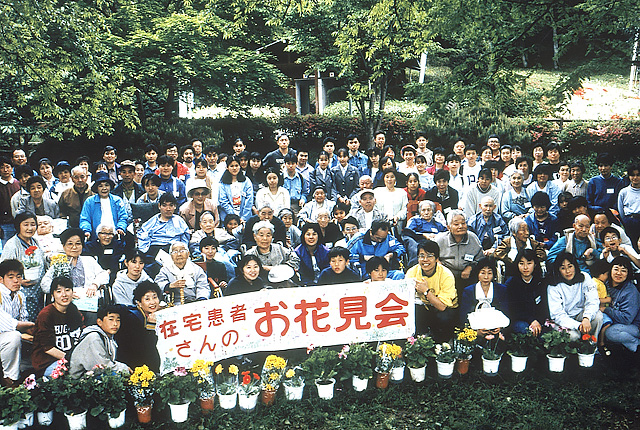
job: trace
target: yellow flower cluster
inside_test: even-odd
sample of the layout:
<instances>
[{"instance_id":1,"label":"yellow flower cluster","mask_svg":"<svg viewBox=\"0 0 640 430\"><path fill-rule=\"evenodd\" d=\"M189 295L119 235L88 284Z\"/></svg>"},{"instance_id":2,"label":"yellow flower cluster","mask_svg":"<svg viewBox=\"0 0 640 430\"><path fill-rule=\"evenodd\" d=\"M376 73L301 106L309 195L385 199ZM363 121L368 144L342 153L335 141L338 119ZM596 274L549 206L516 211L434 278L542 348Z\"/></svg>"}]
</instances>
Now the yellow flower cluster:
<instances>
[{"instance_id":1,"label":"yellow flower cluster","mask_svg":"<svg viewBox=\"0 0 640 430\"><path fill-rule=\"evenodd\" d=\"M279 373L273 372L268 375L269 382L270 381L277 381L280 377Z\"/></svg>"},{"instance_id":2,"label":"yellow flower cluster","mask_svg":"<svg viewBox=\"0 0 640 430\"><path fill-rule=\"evenodd\" d=\"M402 348L398 345L394 344L384 343L378 347L378 352L381 358L386 355L392 357L390 358L395 359L400 356L402 352Z\"/></svg>"},{"instance_id":3,"label":"yellow flower cluster","mask_svg":"<svg viewBox=\"0 0 640 430\"><path fill-rule=\"evenodd\" d=\"M477 332L468 327L465 327L465 328L459 331L457 335L457 339L461 341L473 342L476 340L477 336Z\"/></svg>"},{"instance_id":4,"label":"yellow flower cluster","mask_svg":"<svg viewBox=\"0 0 640 430\"><path fill-rule=\"evenodd\" d=\"M295 376L295 372L294 369L290 369L285 373L286 378L293 378Z\"/></svg>"},{"instance_id":5,"label":"yellow flower cluster","mask_svg":"<svg viewBox=\"0 0 640 430\"><path fill-rule=\"evenodd\" d=\"M274 355L270 355L266 357L264 368L265 366L265 369L279 369L281 370L285 368L287 363L285 359L281 357Z\"/></svg>"},{"instance_id":6,"label":"yellow flower cluster","mask_svg":"<svg viewBox=\"0 0 640 430\"><path fill-rule=\"evenodd\" d=\"M274 385L267 383L266 385L265 383L264 389L267 391L274 391L275 389Z\"/></svg>"},{"instance_id":7,"label":"yellow flower cluster","mask_svg":"<svg viewBox=\"0 0 640 430\"><path fill-rule=\"evenodd\" d=\"M237 375L239 371L238 367L235 365L233 364L229 366L229 373L235 375Z\"/></svg>"},{"instance_id":8,"label":"yellow flower cluster","mask_svg":"<svg viewBox=\"0 0 640 430\"><path fill-rule=\"evenodd\" d=\"M51 265L66 264L68 263L68 259L66 255L64 254L55 254L51 259Z\"/></svg>"},{"instance_id":9,"label":"yellow flower cluster","mask_svg":"<svg viewBox=\"0 0 640 430\"><path fill-rule=\"evenodd\" d=\"M213 364L213 362L200 359L197 359L193 364L192 369L191 367L191 372L195 374L202 372L208 372Z\"/></svg>"},{"instance_id":10,"label":"yellow flower cluster","mask_svg":"<svg viewBox=\"0 0 640 430\"><path fill-rule=\"evenodd\" d=\"M129 380L130 384L134 385L138 385L144 388L148 388L155 378L155 373L148 368L146 364L140 367L136 367L134 371L130 376Z\"/></svg>"}]
</instances>

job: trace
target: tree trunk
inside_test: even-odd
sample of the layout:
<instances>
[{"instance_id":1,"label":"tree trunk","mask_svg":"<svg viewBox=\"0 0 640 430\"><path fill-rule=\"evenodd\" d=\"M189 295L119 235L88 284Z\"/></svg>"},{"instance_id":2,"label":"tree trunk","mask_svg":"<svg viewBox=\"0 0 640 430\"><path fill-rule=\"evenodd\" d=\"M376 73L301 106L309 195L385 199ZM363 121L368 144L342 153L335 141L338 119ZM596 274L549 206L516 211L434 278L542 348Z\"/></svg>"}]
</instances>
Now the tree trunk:
<instances>
[{"instance_id":1,"label":"tree trunk","mask_svg":"<svg viewBox=\"0 0 640 430\"><path fill-rule=\"evenodd\" d=\"M552 14L551 20L553 40L553 66L556 71L559 67L558 63L559 53L559 46L557 30L557 26L554 18Z\"/></svg>"}]
</instances>

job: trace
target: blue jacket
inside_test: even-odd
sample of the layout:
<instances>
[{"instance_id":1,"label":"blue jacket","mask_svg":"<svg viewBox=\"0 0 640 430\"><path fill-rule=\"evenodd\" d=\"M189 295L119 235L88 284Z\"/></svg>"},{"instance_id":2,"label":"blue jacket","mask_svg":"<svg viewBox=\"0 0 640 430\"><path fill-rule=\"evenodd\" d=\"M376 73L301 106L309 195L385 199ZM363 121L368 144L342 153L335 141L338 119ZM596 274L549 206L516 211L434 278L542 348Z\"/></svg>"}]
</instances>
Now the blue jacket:
<instances>
[{"instance_id":1,"label":"blue jacket","mask_svg":"<svg viewBox=\"0 0 640 430\"><path fill-rule=\"evenodd\" d=\"M360 172L364 170L367 166L368 162L368 157L363 153L359 151L358 151L356 155L353 155L349 154L349 164L353 166Z\"/></svg>"},{"instance_id":2,"label":"blue jacket","mask_svg":"<svg viewBox=\"0 0 640 430\"><path fill-rule=\"evenodd\" d=\"M237 214L242 220L247 221L252 215L252 208L254 200L253 189L253 185L249 179L245 179L243 183L242 198L239 210L235 211L232 204L232 197L231 186L230 184L220 183L219 188L219 193L218 197L219 203L218 209L220 218L223 221L227 214Z\"/></svg>"},{"instance_id":3,"label":"blue jacket","mask_svg":"<svg viewBox=\"0 0 640 430\"><path fill-rule=\"evenodd\" d=\"M604 309L604 313L610 317L615 324L623 324L628 325L632 324L640 327L640 294L633 282L628 281L617 288L609 287L608 290L611 296L612 300L611 306Z\"/></svg>"},{"instance_id":4,"label":"blue jacket","mask_svg":"<svg viewBox=\"0 0 640 430\"><path fill-rule=\"evenodd\" d=\"M389 253L394 253L396 258L399 258L405 254L405 247L393 236L389 233L384 242L373 242L371 239L370 231L356 234L348 243L347 247L350 251L350 258L351 262L358 261L360 265L361 277L366 275L365 265L368 258L375 256L383 257Z\"/></svg>"},{"instance_id":5,"label":"blue jacket","mask_svg":"<svg viewBox=\"0 0 640 430\"><path fill-rule=\"evenodd\" d=\"M321 186L324 188L327 195L327 199L335 201L337 197L333 194L334 190L333 183L334 185L333 174L330 168L327 168L326 174L324 178L323 178L320 170L317 166L310 174L310 178L308 190L308 195L314 190L316 186ZM312 196L307 195L305 200L310 201L312 198Z\"/></svg>"},{"instance_id":6,"label":"blue jacket","mask_svg":"<svg viewBox=\"0 0 640 430\"><path fill-rule=\"evenodd\" d=\"M173 194L176 199L178 204L177 206L178 208L187 201L185 190L185 185L183 181L173 176L168 179L161 178L161 184L159 189L165 192L169 192Z\"/></svg>"},{"instance_id":7,"label":"blue jacket","mask_svg":"<svg viewBox=\"0 0 640 430\"><path fill-rule=\"evenodd\" d=\"M558 239L558 227L557 218L550 214L546 220L541 222L535 219L535 214L531 213L524 218L528 226L530 234L534 237L535 240L539 242L548 250L555 244Z\"/></svg>"},{"instance_id":8,"label":"blue jacket","mask_svg":"<svg viewBox=\"0 0 640 430\"><path fill-rule=\"evenodd\" d=\"M96 230L101 221L102 211L100 202L100 198L97 194L87 198L84 203L80 216L79 227L84 231L90 233L92 238L96 237ZM126 208L126 204L123 199L110 193L109 197L115 230L119 229L126 231L129 221Z\"/></svg>"},{"instance_id":9,"label":"blue jacket","mask_svg":"<svg viewBox=\"0 0 640 430\"><path fill-rule=\"evenodd\" d=\"M306 203L309 192L309 183L305 181L301 174L296 172L295 176L292 178L285 172L283 175L283 186L289 193L291 200L300 201L300 205L302 206Z\"/></svg>"},{"instance_id":10,"label":"blue jacket","mask_svg":"<svg viewBox=\"0 0 640 430\"><path fill-rule=\"evenodd\" d=\"M598 175L590 180L587 186L587 196L588 208L595 211L601 210L609 208L613 209L617 208L618 195L620 191L624 186L623 180L619 176L612 175L608 178L604 178L602 175Z\"/></svg>"},{"instance_id":11,"label":"blue jacket","mask_svg":"<svg viewBox=\"0 0 640 430\"><path fill-rule=\"evenodd\" d=\"M299 273L301 280L305 285L310 284L314 284L316 280L316 275L313 269L312 257L307 247L303 244L300 244L295 250L296 254L299 256L301 264L300 265ZM315 252L316 264L321 271L330 266L328 256L329 250L326 246L319 244Z\"/></svg>"},{"instance_id":12,"label":"blue jacket","mask_svg":"<svg viewBox=\"0 0 640 430\"><path fill-rule=\"evenodd\" d=\"M468 219L468 223L469 229L477 235L484 249L489 249L486 247L495 247L505 237L509 235L509 230L505 222L500 215L493 213L491 217L488 221L485 221L483 214L481 212Z\"/></svg>"}]
</instances>

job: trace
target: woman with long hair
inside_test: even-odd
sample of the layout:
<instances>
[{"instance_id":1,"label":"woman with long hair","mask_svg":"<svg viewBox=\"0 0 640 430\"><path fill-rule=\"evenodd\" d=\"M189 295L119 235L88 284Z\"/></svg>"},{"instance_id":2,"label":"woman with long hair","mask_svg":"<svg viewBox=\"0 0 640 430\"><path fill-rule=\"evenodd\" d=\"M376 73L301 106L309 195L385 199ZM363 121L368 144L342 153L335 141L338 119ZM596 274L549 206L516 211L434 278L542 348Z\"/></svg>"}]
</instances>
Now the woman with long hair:
<instances>
[{"instance_id":1,"label":"woman with long hair","mask_svg":"<svg viewBox=\"0 0 640 430\"><path fill-rule=\"evenodd\" d=\"M220 219L225 219L227 214L237 214L245 223L252 215L252 208L254 200L253 190L253 186L250 180L246 178L241 171L239 158L233 155L227 162L227 171L222 175L219 190L219 211Z\"/></svg>"}]
</instances>

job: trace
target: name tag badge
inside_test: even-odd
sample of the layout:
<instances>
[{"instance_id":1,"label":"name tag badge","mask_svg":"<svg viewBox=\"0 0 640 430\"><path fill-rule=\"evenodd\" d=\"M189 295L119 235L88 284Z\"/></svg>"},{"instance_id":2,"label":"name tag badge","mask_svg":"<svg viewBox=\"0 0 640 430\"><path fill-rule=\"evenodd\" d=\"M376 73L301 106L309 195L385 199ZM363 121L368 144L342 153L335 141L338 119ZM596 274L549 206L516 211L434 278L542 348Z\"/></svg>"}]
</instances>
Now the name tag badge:
<instances>
[{"instance_id":1,"label":"name tag badge","mask_svg":"<svg viewBox=\"0 0 640 430\"><path fill-rule=\"evenodd\" d=\"M499 227L495 227L494 226L493 231L494 234L499 233L501 232L501 228Z\"/></svg>"},{"instance_id":2,"label":"name tag badge","mask_svg":"<svg viewBox=\"0 0 640 430\"><path fill-rule=\"evenodd\" d=\"M433 233L437 233L438 231L438 229L434 227L432 227L431 230Z\"/></svg>"},{"instance_id":3,"label":"name tag badge","mask_svg":"<svg viewBox=\"0 0 640 430\"><path fill-rule=\"evenodd\" d=\"M525 202L524 207L528 209L532 207L531 203L529 202Z\"/></svg>"},{"instance_id":4,"label":"name tag badge","mask_svg":"<svg viewBox=\"0 0 640 430\"><path fill-rule=\"evenodd\" d=\"M174 191L173 193L174 197L178 198L179 196L179 191Z\"/></svg>"},{"instance_id":5,"label":"name tag badge","mask_svg":"<svg viewBox=\"0 0 640 430\"><path fill-rule=\"evenodd\" d=\"M535 300L535 304L537 305L541 303L541 296L537 296Z\"/></svg>"},{"instance_id":6,"label":"name tag badge","mask_svg":"<svg viewBox=\"0 0 640 430\"><path fill-rule=\"evenodd\" d=\"M470 254L465 254L464 259L465 261L469 262L473 262L474 258L474 256Z\"/></svg>"},{"instance_id":7,"label":"name tag badge","mask_svg":"<svg viewBox=\"0 0 640 430\"><path fill-rule=\"evenodd\" d=\"M445 208L443 211L446 216L452 209L450 208Z\"/></svg>"},{"instance_id":8,"label":"name tag badge","mask_svg":"<svg viewBox=\"0 0 640 430\"><path fill-rule=\"evenodd\" d=\"M103 253L105 254L103 255L112 255L113 253L113 249L105 249Z\"/></svg>"},{"instance_id":9,"label":"name tag badge","mask_svg":"<svg viewBox=\"0 0 640 430\"><path fill-rule=\"evenodd\" d=\"M607 194L614 194L615 191L614 188L608 188L607 190Z\"/></svg>"}]
</instances>

